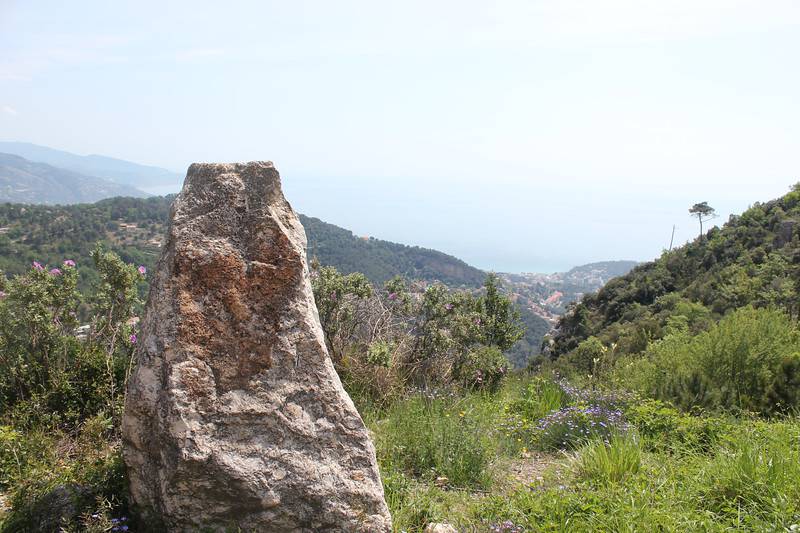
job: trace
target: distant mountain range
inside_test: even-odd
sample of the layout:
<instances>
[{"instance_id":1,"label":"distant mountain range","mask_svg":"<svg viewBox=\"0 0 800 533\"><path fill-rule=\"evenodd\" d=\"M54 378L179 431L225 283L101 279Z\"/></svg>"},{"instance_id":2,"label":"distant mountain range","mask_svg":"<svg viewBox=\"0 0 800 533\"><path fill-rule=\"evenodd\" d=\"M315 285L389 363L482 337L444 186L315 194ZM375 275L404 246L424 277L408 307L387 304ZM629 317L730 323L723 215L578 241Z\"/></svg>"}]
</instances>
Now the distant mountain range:
<instances>
[{"instance_id":1,"label":"distant mountain range","mask_svg":"<svg viewBox=\"0 0 800 533\"><path fill-rule=\"evenodd\" d=\"M146 193L132 186L81 173L39 162L34 162L16 155L0 152L0 201L9 202L52 204L63 204L92 202L105 198L120 196L145 197Z\"/></svg>"},{"instance_id":2,"label":"distant mountain range","mask_svg":"<svg viewBox=\"0 0 800 533\"><path fill-rule=\"evenodd\" d=\"M114 183L131 186L141 190L149 190L156 191L167 187L171 190L178 190L182 182L183 176L175 172L158 167L143 165L128 161L100 155L91 155L83 156L68 152L34 144L21 142L0 142L0 152L19 156L33 162L43 163L88 176L105 179Z\"/></svg>"}]
</instances>

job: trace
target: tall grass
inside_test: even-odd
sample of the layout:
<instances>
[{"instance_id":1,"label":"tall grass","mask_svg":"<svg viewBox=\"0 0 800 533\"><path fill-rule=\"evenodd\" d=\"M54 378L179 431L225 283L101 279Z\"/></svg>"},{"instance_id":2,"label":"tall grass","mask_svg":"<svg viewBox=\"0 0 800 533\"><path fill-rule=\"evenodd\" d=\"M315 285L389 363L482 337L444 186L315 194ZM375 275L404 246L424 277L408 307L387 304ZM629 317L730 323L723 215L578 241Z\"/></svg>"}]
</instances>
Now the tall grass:
<instances>
[{"instance_id":1,"label":"tall grass","mask_svg":"<svg viewBox=\"0 0 800 533\"><path fill-rule=\"evenodd\" d=\"M376 430L377 449L383 467L402 471L416 477L434 481L440 477L439 483L461 488L480 488L489 486L491 477L488 471L488 466L494 455L495 445L482 420L473 413L467 400L457 401L447 398L428 398L418 395L394 404L385 414L385 418L378 423Z\"/></svg>"},{"instance_id":2,"label":"tall grass","mask_svg":"<svg viewBox=\"0 0 800 533\"><path fill-rule=\"evenodd\" d=\"M641 466L642 452L638 442L632 435L623 435L615 434L608 441L597 439L591 442L580 451L578 457L578 473L582 478L598 484L618 483L639 472Z\"/></svg>"},{"instance_id":3,"label":"tall grass","mask_svg":"<svg viewBox=\"0 0 800 533\"><path fill-rule=\"evenodd\" d=\"M536 420L542 418L550 413L568 405L570 401L568 394L556 383L549 379L538 376L530 380L532 381L525 387L521 398L511 404L511 408L513 412L530 420Z\"/></svg>"}]
</instances>

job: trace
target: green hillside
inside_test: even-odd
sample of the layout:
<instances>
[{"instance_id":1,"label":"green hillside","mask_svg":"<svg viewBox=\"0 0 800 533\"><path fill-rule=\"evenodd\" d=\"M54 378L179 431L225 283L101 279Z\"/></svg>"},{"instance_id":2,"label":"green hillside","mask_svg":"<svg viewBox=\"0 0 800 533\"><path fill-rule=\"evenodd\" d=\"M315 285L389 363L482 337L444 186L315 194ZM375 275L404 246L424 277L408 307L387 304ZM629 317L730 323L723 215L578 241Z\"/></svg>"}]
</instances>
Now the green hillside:
<instances>
[{"instance_id":1,"label":"green hillside","mask_svg":"<svg viewBox=\"0 0 800 533\"><path fill-rule=\"evenodd\" d=\"M751 304L757 307L777 306L797 315L798 288L797 265L800 258L800 190L796 189L783 197L763 204L757 203L739 216L734 216L720 228L716 227L686 246L665 253L655 261L640 265L626 275L613 279L595 294L587 296L560 320L552 349L553 355L558 356L571 351L590 336L596 336L605 344L617 343L619 352L634 353L642 351L648 342L663 336L670 317L688 315L690 327L697 332L732 310Z\"/></svg>"},{"instance_id":2,"label":"green hillside","mask_svg":"<svg viewBox=\"0 0 800 533\"><path fill-rule=\"evenodd\" d=\"M357 237L350 231L322 221L316 218L300 215L301 221L306 230L308 241L308 258L317 258L322 264L334 266L343 273L362 272L374 283L381 284L397 275L401 275L407 278L431 281L440 281L450 286L479 287L483 282L486 273L454 257L435 250L400 244L373 238L365 238Z\"/></svg>"},{"instance_id":3,"label":"green hillside","mask_svg":"<svg viewBox=\"0 0 800 533\"><path fill-rule=\"evenodd\" d=\"M0 204L0 269L7 274L19 274L30 268L33 261L56 265L68 258L90 267L89 254L97 241L104 242L125 261L152 267L157 259L173 196L145 198L114 198L89 204L50 206L4 203ZM456 258L437 251L399 244L372 238L366 240L356 237L349 231L313 218L300 215L308 237L309 256L346 273L362 271L374 284L380 284L397 275L429 281L437 280L452 286L479 287L486 274ZM90 268L81 270L83 287L94 274Z\"/></svg>"},{"instance_id":4,"label":"green hillside","mask_svg":"<svg viewBox=\"0 0 800 533\"><path fill-rule=\"evenodd\" d=\"M755 205L720 228L713 228L690 244L662 255L658 260L639 266L626 275L612 280L597 293L586 297L561 319L548 351L563 366L607 385L625 388L687 409L756 413L767 416L784 415L800 408L800 332L797 327L800 251L800 187L795 186L792 192L776 200Z\"/></svg>"}]
</instances>

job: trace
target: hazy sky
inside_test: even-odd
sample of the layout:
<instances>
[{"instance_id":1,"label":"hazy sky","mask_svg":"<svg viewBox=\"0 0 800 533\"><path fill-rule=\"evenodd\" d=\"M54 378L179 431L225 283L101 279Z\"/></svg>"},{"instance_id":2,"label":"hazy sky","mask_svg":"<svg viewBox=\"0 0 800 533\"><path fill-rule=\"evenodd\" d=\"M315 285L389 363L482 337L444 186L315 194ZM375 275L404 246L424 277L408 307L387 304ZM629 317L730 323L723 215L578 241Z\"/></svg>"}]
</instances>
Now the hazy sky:
<instances>
[{"instance_id":1,"label":"hazy sky","mask_svg":"<svg viewBox=\"0 0 800 533\"><path fill-rule=\"evenodd\" d=\"M510 271L552 271L595 260L654 258L668 245L672 224L677 224L677 243L694 236L697 230L686 209L706 199L723 216L782 194L800 178L800 1L679 0L435 1L202 2L0 1L0 140L28 141L82 154L97 153L183 171L190 162L269 159L281 170L286 195L297 210L363 234L440 249L482 268Z\"/></svg>"}]
</instances>

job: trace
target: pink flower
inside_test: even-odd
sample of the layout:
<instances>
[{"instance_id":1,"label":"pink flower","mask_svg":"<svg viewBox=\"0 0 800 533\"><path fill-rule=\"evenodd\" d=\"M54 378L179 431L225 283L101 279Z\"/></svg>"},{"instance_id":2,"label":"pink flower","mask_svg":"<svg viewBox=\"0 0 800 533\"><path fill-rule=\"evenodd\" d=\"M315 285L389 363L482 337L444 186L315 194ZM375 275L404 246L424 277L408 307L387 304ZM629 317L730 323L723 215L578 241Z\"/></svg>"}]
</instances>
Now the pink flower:
<instances>
[{"instance_id":1,"label":"pink flower","mask_svg":"<svg viewBox=\"0 0 800 533\"><path fill-rule=\"evenodd\" d=\"M145 275L147 272L147 270L145 266L141 265L138 267L138 271L141 275Z\"/></svg>"},{"instance_id":2,"label":"pink flower","mask_svg":"<svg viewBox=\"0 0 800 533\"><path fill-rule=\"evenodd\" d=\"M393 292L388 295L389 300L396 300L397 298L397 293Z\"/></svg>"},{"instance_id":3,"label":"pink flower","mask_svg":"<svg viewBox=\"0 0 800 533\"><path fill-rule=\"evenodd\" d=\"M482 324L481 323L481 319L480 318L476 318L475 320L475 324L478 325Z\"/></svg>"},{"instance_id":4,"label":"pink flower","mask_svg":"<svg viewBox=\"0 0 800 533\"><path fill-rule=\"evenodd\" d=\"M0 291L0 299L2 299L6 297L7 295L4 291Z\"/></svg>"},{"instance_id":5,"label":"pink flower","mask_svg":"<svg viewBox=\"0 0 800 533\"><path fill-rule=\"evenodd\" d=\"M68 259L63 262L64 266L71 267L75 267L76 265L77 264L73 261L74 260Z\"/></svg>"},{"instance_id":6,"label":"pink flower","mask_svg":"<svg viewBox=\"0 0 800 533\"><path fill-rule=\"evenodd\" d=\"M137 340L137 338L136 334L131 334L129 338L130 343L132 344L136 344Z\"/></svg>"},{"instance_id":7,"label":"pink flower","mask_svg":"<svg viewBox=\"0 0 800 533\"><path fill-rule=\"evenodd\" d=\"M39 262L35 261L32 264L33 268L37 270L44 270L44 268Z\"/></svg>"},{"instance_id":8,"label":"pink flower","mask_svg":"<svg viewBox=\"0 0 800 533\"><path fill-rule=\"evenodd\" d=\"M49 271L49 273L52 275L57 276L62 274L62 271L58 268L54 268Z\"/></svg>"},{"instance_id":9,"label":"pink flower","mask_svg":"<svg viewBox=\"0 0 800 533\"><path fill-rule=\"evenodd\" d=\"M448 303L444 306L447 311L448 309L448 311L453 309L453 304L449 303Z\"/></svg>"}]
</instances>

